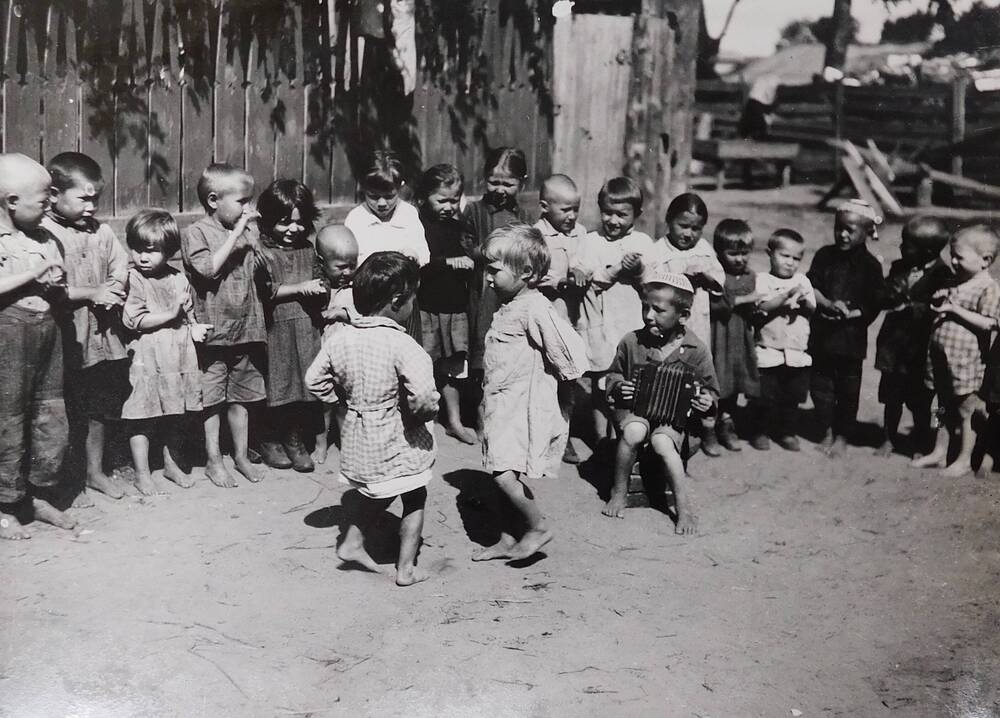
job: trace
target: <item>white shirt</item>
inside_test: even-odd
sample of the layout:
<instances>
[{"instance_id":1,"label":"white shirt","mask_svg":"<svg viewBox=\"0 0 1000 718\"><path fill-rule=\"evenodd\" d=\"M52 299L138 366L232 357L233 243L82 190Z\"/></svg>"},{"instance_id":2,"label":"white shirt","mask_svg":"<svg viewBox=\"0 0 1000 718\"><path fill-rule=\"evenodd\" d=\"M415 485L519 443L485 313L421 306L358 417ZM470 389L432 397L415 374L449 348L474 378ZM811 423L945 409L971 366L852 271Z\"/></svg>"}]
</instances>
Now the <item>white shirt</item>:
<instances>
[{"instance_id":1,"label":"white shirt","mask_svg":"<svg viewBox=\"0 0 1000 718\"><path fill-rule=\"evenodd\" d=\"M352 231L359 245L358 265L372 254L383 251L398 251L412 258L422 267L429 262L430 257L423 226L416 207L400 199L392 216L386 221L382 221L370 211L364 203L351 210L344 222L345 226Z\"/></svg>"},{"instance_id":2,"label":"white shirt","mask_svg":"<svg viewBox=\"0 0 1000 718\"><path fill-rule=\"evenodd\" d=\"M807 354L810 328L809 318L800 313L793 316L782 315L773 317L756 331L756 351L759 368L763 369L786 365L790 367L807 367L812 365L812 358ZM760 295L758 305L795 286L800 286L804 292L800 301L815 309L816 301L814 290L809 280L804 274L798 273L789 278L780 278L768 273L759 273L756 277L755 291Z\"/></svg>"}]
</instances>

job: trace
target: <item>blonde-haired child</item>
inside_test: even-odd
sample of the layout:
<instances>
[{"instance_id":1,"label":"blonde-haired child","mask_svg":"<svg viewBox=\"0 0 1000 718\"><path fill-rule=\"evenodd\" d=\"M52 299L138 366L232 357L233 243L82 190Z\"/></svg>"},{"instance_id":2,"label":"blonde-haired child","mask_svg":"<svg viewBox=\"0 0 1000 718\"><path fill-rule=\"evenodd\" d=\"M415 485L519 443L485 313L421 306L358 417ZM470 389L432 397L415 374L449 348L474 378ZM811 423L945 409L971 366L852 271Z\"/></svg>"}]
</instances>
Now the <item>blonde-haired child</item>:
<instances>
[{"instance_id":1,"label":"blonde-haired child","mask_svg":"<svg viewBox=\"0 0 1000 718\"><path fill-rule=\"evenodd\" d=\"M586 367L586 351L581 340L537 288L549 270L550 255L539 231L522 223L495 230L489 237L485 249L487 283L500 302L485 340L483 416L485 464L503 495L528 528L517 542L510 533L512 526L502 526L498 543L475 554L472 560L523 559L537 553L553 536L525 481L547 474L559 465L568 432L568 417L562 412L558 398L559 382L579 378Z\"/></svg>"}]
</instances>

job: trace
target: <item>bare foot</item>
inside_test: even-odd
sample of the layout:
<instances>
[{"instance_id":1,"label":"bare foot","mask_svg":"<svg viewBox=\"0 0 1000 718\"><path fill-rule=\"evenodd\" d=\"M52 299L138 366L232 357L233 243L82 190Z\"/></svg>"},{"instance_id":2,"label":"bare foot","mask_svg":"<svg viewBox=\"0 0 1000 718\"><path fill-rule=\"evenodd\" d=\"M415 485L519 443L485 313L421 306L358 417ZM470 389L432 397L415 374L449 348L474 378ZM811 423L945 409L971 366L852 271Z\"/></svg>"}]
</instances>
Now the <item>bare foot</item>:
<instances>
[{"instance_id":1,"label":"bare foot","mask_svg":"<svg viewBox=\"0 0 1000 718\"><path fill-rule=\"evenodd\" d=\"M178 486L185 489L193 487L194 482L193 478L190 473L186 473L178 466L164 467L163 474L164 478L172 482Z\"/></svg>"},{"instance_id":2,"label":"bare foot","mask_svg":"<svg viewBox=\"0 0 1000 718\"><path fill-rule=\"evenodd\" d=\"M73 530L77 525L75 520L67 514L57 509L47 502L38 498L32 498L32 505L35 519L65 530Z\"/></svg>"},{"instance_id":3,"label":"bare foot","mask_svg":"<svg viewBox=\"0 0 1000 718\"><path fill-rule=\"evenodd\" d=\"M473 430L464 426L449 426L445 428L445 433L463 443L469 445L474 445L478 441L476 432Z\"/></svg>"},{"instance_id":4,"label":"bare foot","mask_svg":"<svg viewBox=\"0 0 1000 718\"><path fill-rule=\"evenodd\" d=\"M624 518L624 512L626 505L626 501L625 496L613 492L601 513L605 516L617 518Z\"/></svg>"},{"instance_id":5,"label":"bare foot","mask_svg":"<svg viewBox=\"0 0 1000 718\"><path fill-rule=\"evenodd\" d=\"M351 563L356 564L368 571L376 573L383 573L382 569L374 560L361 544L352 544L342 543L336 550L337 556L345 563Z\"/></svg>"},{"instance_id":6,"label":"bare foot","mask_svg":"<svg viewBox=\"0 0 1000 718\"><path fill-rule=\"evenodd\" d=\"M525 533L517 544L510 550L510 559L515 560L525 559L530 557L539 552L553 537L552 532L546 529L533 529Z\"/></svg>"},{"instance_id":7,"label":"bare foot","mask_svg":"<svg viewBox=\"0 0 1000 718\"><path fill-rule=\"evenodd\" d=\"M826 431L826 433L820 443L816 447L819 451L825 454L828 454L834 443L834 436L832 430Z\"/></svg>"},{"instance_id":8,"label":"bare foot","mask_svg":"<svg viewBox=\"0 0 1000 718\"><path fill-rule=\"evenodd\" d=\"M677 522L675 526L675 534L680 535L693 535L697 533L697 525L698 521L696 515L689 511L678 512Z\"/></svg>"},{"instance_id":9,"label":"bare foot","mask_svg":"<svg viewBox=\"0 0 1000 718\"><path fill-rule=\"evenodd\" d=\"M318 466L325 464L328 456L328 446L322 446L317 445L315 449L311 454L311 458L315 465Z\"/></svg>"},{"instance_id":10,"label":"bare foot","mask_svg":"<svg viewBox=\"0 0 1000 718\"><path fill-rule=\"evenodd\" d=\"M397 569L396 577L395 581L398 586L409 586L424 581L430 578L429 574L414 566L404 569Z\"/></svg>"},{"instance_id":11,"label":"bare foot","mask_svg":"<svg viewBox=\"0 0 1000 718\"><path fill-rule=\"evenodd\" d=\"M209 463L205 468L205 476L215 485L222 488L233 488L237 486L235 479L228 471L221 461L217 463Z\"/></svg>"},{"instance_id":12,"label":"bare foot","mask_svg":"<svg viewBox=\"0 0 1000 718\"><path fill-rule=\"evenodd\" d=\"M972 468L970 463L966 461L956 461L941 472L941 476L948 478L958 478L966 475L972 472Z\"/></svg>"},{"instance_id":13,"label":"bare foot","mask_svg":"<svg viewBox=\"0 0 1000 718\"><path fill-rule=\"evenodd\" d=\"M989 478L994 466L994 460L992 456L988 454L983 456L981 464L975 473L976 478L985 479Z\"/></svg>"},{"instance_id":14,"label":"bare foot","mask_svg":"<svg viewBox=\"0 0 1000 718\"><path fill-rule=\"evenodd\" d=\"M234 465L237 471L245 477L249 481L253 483L259 483L264 477L263 472L256 467L245 457L236 457L234 460Z\"/></svg>"},{"instance_id":15,"label":"bare foot","mask_svg":"<svg viewBox=\"0 0 1000 718\"><path fill-rule=\"evenodd\" d=\"M880 457L890 457L894 452L894 447L892 441L887 440L882 444L873 452L875 456Z\"/></svg>"},{"instance_id":16,"label":"bare foot","mask_svg":"<svg viewBox=\"0 0 1000 718\"><path fill-rule=\"evenodd\" d=\"M142 471L136 473L135 483L136 487L141 494L145 496L160 495L164 493L160 486L154 481L150 473Z\"/></svg>"},{"instance_id":17,"label":"bare foot","mask_svg":"<svg viewBox=\"0 0 1000 718\"><path fill-rule=\"evenodd\" d=\"M838 459L843 457L846 453L847 446L846 439L838 435L826 453L831 459Z\"/></svg>"},{"instance_id":18,"label":"bare foot","mask_svg":"<svg viewBox=\"0 0 1000 718\"><path fill-rule=\"evenodd\" d=\"M0 539L7 540L19 540L30 539L31 535L20 523L14 515L4 513L0 513Z\"/></svg>"},{"instance_id":19,"label":"bare foot","mask_svg":"<svg viewBox=\"0 0 1000 718\"><path fill-rule=\"evenodd\" d=\"M472 560L477 562L498 559L506 559L511 558L511 552L516 543L512 537L506 534L502 534L500 539L496 544L482 549L476 552L472 555Z\"/></svg>"},{"instance_id":20,"label":"bare foot","mask_svg":"<svg viewBox=\"0 0 1000 718\"><path fill-rule=\"evenodd\" d=\"M946 457L944 453L935 451L928 455L915 458L910 462L910 466L914 468L944 468Z\"/></svg>"},{"instance_id":21,"label":"bare foot","mask_svg":"<svg viewBox=\"0 0 1000 718\"><path fill-rule=\"evenodd\" d=\"M119 500L124 496L124 492L119 484L110 477L102 473L97 474L91 474L86 477L86 486L102 493L112 499Z\"/></svg>"},{"instance_id":22,"label":"bare foot","mask_svg":"<svg viewBox=\"0 0 1000 718\"><path fill-rule=\"evenodd\" d=\"M84 487L74 498L72 502L72 508L93 508L95 504L91 495L87 491Z\"/></svg>"}]
</instances>

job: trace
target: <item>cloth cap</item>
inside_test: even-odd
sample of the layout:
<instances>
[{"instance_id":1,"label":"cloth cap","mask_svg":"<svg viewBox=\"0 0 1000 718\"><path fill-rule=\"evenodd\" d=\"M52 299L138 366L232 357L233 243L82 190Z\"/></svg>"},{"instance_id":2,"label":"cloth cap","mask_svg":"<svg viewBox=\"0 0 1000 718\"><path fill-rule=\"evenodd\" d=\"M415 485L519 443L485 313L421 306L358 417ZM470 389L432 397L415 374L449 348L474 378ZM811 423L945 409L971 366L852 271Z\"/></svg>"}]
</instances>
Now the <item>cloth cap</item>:
<instances>
[{"instance_id":1,"label":"cloth cap","mask_svg":"<svg viewBox=\"0 0 1000 718\"><path fill-rule=\"evenodd\" d=\"M883 219L869 203L861 199L855 198L841 203L837 208L837 212L850 212L869 219L877 225L882 223Z\"/></svg>"},{"instance_id":2,"label":"cloth cap","mask_svg":"<svg viewBox=\"0 0 1000 718\"><path fill-rule=\"evenodd\" d=\"M694 289L689 279L684 275L679 273L667 271L662 264L650 270L643 282L646 285L652 284L663 285L672 287L694 294Z\"/></svg>"}]
</instances>

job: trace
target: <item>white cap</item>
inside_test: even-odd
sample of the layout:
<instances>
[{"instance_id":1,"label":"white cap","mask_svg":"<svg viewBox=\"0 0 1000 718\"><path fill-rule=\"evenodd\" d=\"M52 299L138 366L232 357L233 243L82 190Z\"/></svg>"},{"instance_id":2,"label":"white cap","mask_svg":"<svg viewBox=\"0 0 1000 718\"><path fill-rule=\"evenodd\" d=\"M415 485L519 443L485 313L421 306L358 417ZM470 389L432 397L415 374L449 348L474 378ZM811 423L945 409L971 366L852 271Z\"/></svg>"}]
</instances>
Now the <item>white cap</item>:
<instances>
[{"instance_id":1,"label":"white cap","mask_svg":"<svg viewBox=\"0 0 1000 718\"><path fill-rule=\"evenodd\" d=\"M643 285L655 284L673 287L693 294L694 289L690 281L685 275L675 272L667 271L662 264L653 267L650 271L647 272L643 280Z\"/></svg>"}]
</instances>

